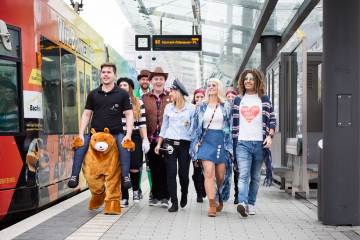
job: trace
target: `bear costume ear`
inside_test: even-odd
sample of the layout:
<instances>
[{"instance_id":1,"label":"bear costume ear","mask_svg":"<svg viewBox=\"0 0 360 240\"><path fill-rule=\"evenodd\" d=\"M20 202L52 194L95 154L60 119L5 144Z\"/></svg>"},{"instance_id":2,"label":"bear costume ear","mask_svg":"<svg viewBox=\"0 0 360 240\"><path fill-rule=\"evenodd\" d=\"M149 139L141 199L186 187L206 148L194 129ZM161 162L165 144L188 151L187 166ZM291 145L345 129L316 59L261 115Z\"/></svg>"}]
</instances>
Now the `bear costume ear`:
<instances>
[{"instance_id":1,"label":"bear costume ear","mask_svg":"<svg viewBox=\"0 0 360 240\"><path fill-rule=\"evenodd\" d=\"M108 128L104 128L104 133L109 133L109 129Z\"/></svg>"},{"instance_id":2,"label":"bear costume ear","mask_svg":"<svg viewBox=\"0 0 360 240\"><path fill-rule=\"evenodd\" d=\"M97 132L93 129L95 128L91 128L91 133L94 134Z\"/></svg>"}]
</instances>

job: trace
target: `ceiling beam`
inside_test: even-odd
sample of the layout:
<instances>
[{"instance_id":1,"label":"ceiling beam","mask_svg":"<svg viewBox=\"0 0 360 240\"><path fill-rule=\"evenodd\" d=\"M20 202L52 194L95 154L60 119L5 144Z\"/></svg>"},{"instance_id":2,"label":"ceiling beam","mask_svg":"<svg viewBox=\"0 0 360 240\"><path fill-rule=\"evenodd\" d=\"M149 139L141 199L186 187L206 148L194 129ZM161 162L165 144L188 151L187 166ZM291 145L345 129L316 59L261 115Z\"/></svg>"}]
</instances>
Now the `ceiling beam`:
<instances>
[{"instance_id":1,"label":"ceiling beam","mask_svg":"<svg viewBox=\"0 0 360 240\"><path fill-rule=\"evenodd\" d=\"M236 86L237 81L239 77L239 76L244 69L247 63L250 58L252 53L260 39L261 35L263 32L271 15L274 10L278 0L266 0L264 4L264 7L260 15L258 22L252 35L251 40L246 51L244 56L241 62L233 80L233 86Z\"/></svg>"},{"instance_id":2,"label":"ceiling beam","mask_svg":"<svg viewBox=\"0 0 360 240\"><path fill-rule=\"evenodd\" d=\"M279 45L277 47L277 52L279 53L280 51L301 25L307 17L316 6L319 2L321 0L305 0L300 7L287 27L284 31L281 37L281 41Z\"/></svg>"},{"instance_id":3,"label":"ceiling beam","mask_svg":"<svg viewBox=\"0 0 360 240\"><path fill-rule=\"evenodd\" d=\"M207 25L214 26L216 27L229 29L232 28L232 29L244 32L251 32L253 29L249 27L246 27L238 25L224 23L213 21L202 19L201 18L200 23L203 25ZM186 22L196 23L196 19L192 17L180 15L169 13L158 11L154 9L149 9L149 15L155 16L172 19L175 20L188 21Z\"/></svg>"}]
</instances>

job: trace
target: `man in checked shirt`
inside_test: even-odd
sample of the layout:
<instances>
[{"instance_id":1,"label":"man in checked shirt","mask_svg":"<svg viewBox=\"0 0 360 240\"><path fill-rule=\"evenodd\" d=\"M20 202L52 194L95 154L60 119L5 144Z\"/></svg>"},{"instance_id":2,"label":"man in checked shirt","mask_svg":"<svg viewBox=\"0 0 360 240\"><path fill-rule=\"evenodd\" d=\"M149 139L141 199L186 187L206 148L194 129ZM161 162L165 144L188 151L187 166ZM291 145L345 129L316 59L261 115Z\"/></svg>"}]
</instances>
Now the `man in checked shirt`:
<instances>
[{"instance_id":1,"label":"man in checked shirt","mask_svg":"<svg viewBox=\"0 0 360 240\"><path fill-rule=\"evenodd\" d=\"M150 201L149 206L158 206L167 207L169 206L168 201L170 197L167 182L167 172L165 163L160 155L155 154L154 150L157 145L161 128L165 106L171 102L169 92L163 88L168 77L168 73L164 73L162 67L156 67L154 72L149 72L148 78L153 87L153 90L143 95L142 98L145 107L147 131L148 137L150 144L150 149L147 154L149 161L149 166L151 170L153 200Z\"/></svg>"}]
</instances>

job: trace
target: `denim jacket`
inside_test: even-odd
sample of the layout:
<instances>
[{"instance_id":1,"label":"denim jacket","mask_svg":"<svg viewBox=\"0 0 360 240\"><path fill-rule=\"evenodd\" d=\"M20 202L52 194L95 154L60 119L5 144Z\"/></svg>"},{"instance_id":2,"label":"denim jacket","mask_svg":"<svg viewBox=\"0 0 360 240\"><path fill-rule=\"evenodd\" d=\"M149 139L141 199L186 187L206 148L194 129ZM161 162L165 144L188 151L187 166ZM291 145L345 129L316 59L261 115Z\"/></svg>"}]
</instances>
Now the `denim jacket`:
<instances>
[{"instance_id":1,"label":"denim jacket","mask_svg":"<svg viewBox=\"0 0 360 240\"><path fill-rule=\"evenodd\" d=\"M231 181L232 171L232 165L234 157L233 152L233 139L231 134L232 124L232 104L227 101L220 104L223 116L223 121L224 147L226 151L226 157L227 159L224 180L220 188L220 195L223 201L228 201L230 194ZM191 137L190 154L193 160L197 160L197 156L198 144L203 134L203 117L205 112L207 108L207 104L201 101L199 107L195 111L192 118L190 130L191 132ZM216 199L218 199L218 195L216 190Z\"/></svg>"}]
</instances>

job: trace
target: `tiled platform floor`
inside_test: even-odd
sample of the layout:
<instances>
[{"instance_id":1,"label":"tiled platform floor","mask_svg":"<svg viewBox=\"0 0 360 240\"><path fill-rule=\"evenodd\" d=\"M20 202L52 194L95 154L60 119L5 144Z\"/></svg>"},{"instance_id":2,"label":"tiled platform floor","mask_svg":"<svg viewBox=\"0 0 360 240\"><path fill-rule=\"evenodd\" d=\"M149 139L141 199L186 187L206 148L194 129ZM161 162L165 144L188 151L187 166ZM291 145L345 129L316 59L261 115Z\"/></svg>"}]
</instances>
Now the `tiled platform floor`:
<instances>
[{"instance_id":1,"label":"tiled platform floor","mask_svg":"<svg viewBox=\"0 0 360 240\"><path fill-rule=\"evenodd\" d=\"M311 203L314 199L309 201L297 199L274 186L270 188L260 187L256 207L257 215L244 218L239 215L233 202L233 193L228 202L224 203L224 210L214 218L207 217L208 205L208 200L204 198L204 203L196 203L196 194L191 180L190 182L188 204L184 209L179 209L178 213L169 213L165 208L148 206L148 193L149 187L147 179L143 184L144 198L137 204L130 203L129 208L123 210L122 214L118 216L112 216L101 214L102 208L96 212L87 211L87 205L90 195L87 191L75 197L80 199L78 203L57 214L53 215L48 219L43 218L35 225L22 231L27 222L32 220L28 219L0 232L0 239L123 239L233 239L342 239L360 239L360 227L340 227L326 226L317 220L316 207ZM46 215L51 208L40 213ZM21 233L14 234L17 230ZM37 218L35 214L33 221Z\"/></svg>"}]
</instances>

